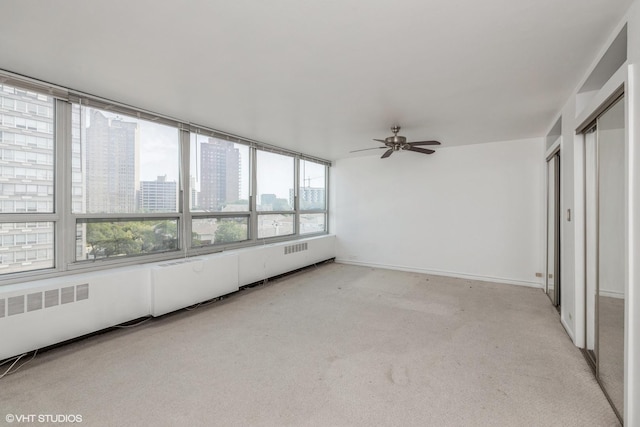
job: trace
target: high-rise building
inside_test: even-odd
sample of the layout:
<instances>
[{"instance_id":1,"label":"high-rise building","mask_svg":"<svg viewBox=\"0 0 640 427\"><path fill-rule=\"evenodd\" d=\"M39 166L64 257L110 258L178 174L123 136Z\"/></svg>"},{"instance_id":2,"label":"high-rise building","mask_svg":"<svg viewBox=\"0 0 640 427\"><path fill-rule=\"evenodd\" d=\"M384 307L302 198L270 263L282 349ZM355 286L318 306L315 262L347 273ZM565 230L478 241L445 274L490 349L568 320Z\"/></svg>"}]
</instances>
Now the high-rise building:
<instances>
[{"instance_id":1,"label":"high-rise building","mask_svg":"<svg viewBox=\"0 0 640 427\"><path fill-rule=\"evenodd\" d=\"M140 190L138 194L138 206L140 211L147 212L173 212L177 211L177 183L174 181L167 181L166 176L158 176L156 181L140 181Z\"/></svg>"},{"instance_id":2,"label":"high-rise building","mask_svg":"<svg viewBox=\"0 0 640 427\"><path fill-rule=\"evenodd\" d=\"M0 84L0 196L0 212L7 214L34 213L52 213L54 209L54 125L53 121L54 99L45 95ZM4 273L52 267L54 262L53 244L54 240L53 222L39 221L27 222L3 222L0 226L0 271Z\"/></svg>"},{"instance_id":3,"label":"high-rise building","mask_svg":"<svg viewBox=\"0 0 640 427\"><path fill-rule=\"evenodd\" d=\"M226 204L235 202L239 199L240 177L240 155L239 151L232 142L209 138L207 142L200 144L200 183L199 208L206 211L220 211Z\"/></svg>"},{"instance_id":4,"label":"high-rise building","mask_svg":"<svg viewBox=\"0 0 640 427\"><path fill-rule=\"evenodd\" d=\"M127 213L136 211L136 185L138 181L137 176L139 172L138 163L139 154L138 133L138 123L128 122L118 118L108 118L101 111L90 109L90 119L89 124L86 128L86 166L87 170L86 185L86 208L88 213Z\"/></svg>"},{"instance_id":5,"label":"high-rise building","mask_svg":"<svg viewBox=\"0 0 640 427\"><path fill-rule=\"evenodd\" d=\"M301 209L324 209L325 205L325 187L299 187L299 201ZM292 207L293 206L294 200L294 190L290 188L289 193L289 201Z\"/></svg>"}]
</instances>

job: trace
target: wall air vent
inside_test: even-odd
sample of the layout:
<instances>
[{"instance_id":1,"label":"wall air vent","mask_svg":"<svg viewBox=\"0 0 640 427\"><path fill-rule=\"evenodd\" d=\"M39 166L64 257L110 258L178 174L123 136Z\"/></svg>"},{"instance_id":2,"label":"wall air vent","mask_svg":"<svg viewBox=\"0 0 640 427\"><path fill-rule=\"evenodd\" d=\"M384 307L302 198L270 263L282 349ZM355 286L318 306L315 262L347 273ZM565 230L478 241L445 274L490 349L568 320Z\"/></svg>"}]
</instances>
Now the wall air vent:
<instances>
[{"instance_id":1,"label":"wall air vent","mask_svg":"<svg viewBox=\"0 0 640 427\"><path fill-rule=\"evenodd\" d=\"M286 255L299 252L308 250L308 244L306 241L305 243L301 243L290 245L284 247L284 254Z\"/></svg>"},{"instance_id":2,"label":"wall air vent","mask_svg":"<svg viewBox=\"0 0 640 427\"><path fill-rule=\"evenodd\" d=\"M82 284L76 286L76 301L79 301L88 299L89 295L89 289L88 284Z\"/></svg>"},{"instance_id":3,"label":"wall air vent","mask_svg":"<svg viewBox=\"0 0 640 427\"><path fill-rule=\"evenodd\" d=\"M43 305L43 294L42 292L38 292L36 293L32 293L27 295L27 312L35 311L38 310L42 309Z\"/></svg>"},{"instance_id":4,"label":"wall air vent","mask_svg":"<svg viewBox=\"0 0 640 427\"><path fill-rule=\"evenodd\" d=\"M59 301L60 297L59 296L60 292L59 289L55 289L51 290L45 291L45 300L44 304L46 308L59 305Z\"/></svg>"},{"instance_id":5,"label":"wall air vent","mask_svg":"<svg viewBox=\"0 0 640 427\"><path fill-rule=\"evenodd\" d=\"M161 264L157 265L160 267L166 267L178 265L188 263L197 261L199 259L181 259L183 260L171 261L173 262L168 262Z\"/></svg>"},{"instance_id":6,"label":"wall air vent","mask_svg":"<svg viewBox=\"0 0 640 427\"><path fill-rule=\"evenodd\" d=\"M74 285L69 287L65 287L61 289L61 304L65 304L74 302L75 298L75 289Z\"/></svg>"},{"instance_id":7,"label":"wall air vent","mask_svg":"<svg viewBox=\"0 0 640 427\"><path fill-rule=\"evenodd\" d=\"M25 299L23 294L19 296L11 297L8 298L8 316L24 313L24 301Z\"/></svg>"},{"instance_id":8,"label":"wall air vent","mask_svg":"<svg viewBox=\"0 0 640 427\"><path fill-rule=\"evenodd\" d=\"M0 318L13 315L27 313L60 305L89 299L89 283L64 287L60 289L53 289L42 292L37 292L0 299ZM8 303L5 310L5 300Z\"/></svg>"}]
</instances>

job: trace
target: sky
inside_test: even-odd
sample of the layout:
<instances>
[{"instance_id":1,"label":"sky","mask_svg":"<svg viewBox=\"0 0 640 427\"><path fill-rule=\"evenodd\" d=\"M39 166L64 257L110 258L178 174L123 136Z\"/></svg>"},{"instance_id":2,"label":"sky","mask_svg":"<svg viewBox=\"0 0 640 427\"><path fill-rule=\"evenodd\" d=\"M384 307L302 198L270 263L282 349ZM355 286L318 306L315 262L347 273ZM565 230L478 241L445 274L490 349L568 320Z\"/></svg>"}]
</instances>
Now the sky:
<instances>
[{"instance_id":1,"label":"sky","mask_svg":"<svg viewBox=\"0 0 640 427\"><path fill-rule=\"evenodd\" d=\"M166 180L179 182L179 167L180 161L179 138L179 130L173 127L144 120L100 110L107 118L119 118L126 122L133 122L138 123L140 150L140 181L155 181L158 176L166 176ZM279 198L289 199L289 190L293 187L294 161L292 157L259 150L258 155L257 180L258 184L257 195L275 193ZM301 161L301 186L320 187L325 185L324 166L313 162ZM240 199L248 199L249 185L249 151L246 145L234 144L239 149L240 157ZM191 138L191 164L192 169L189 174L199 180L195 160L195 146L196 140L200 143L209 140L206 136L199 135ZM86 108L85 119L85 126L90 126L89 112L90 108ZM199 190L200 183L196 181L196 190Z\"/></svg>"}]
</instances>

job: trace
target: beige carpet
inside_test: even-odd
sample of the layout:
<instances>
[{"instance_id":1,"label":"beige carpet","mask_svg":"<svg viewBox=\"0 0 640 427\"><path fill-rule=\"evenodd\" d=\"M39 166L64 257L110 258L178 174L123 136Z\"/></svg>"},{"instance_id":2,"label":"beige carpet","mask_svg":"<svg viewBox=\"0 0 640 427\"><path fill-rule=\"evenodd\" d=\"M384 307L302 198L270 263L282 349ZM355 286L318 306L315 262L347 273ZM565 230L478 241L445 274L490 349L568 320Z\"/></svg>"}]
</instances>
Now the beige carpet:
<instances>
[{"instance_id":1,"label":"beige carpet","mask_svg":"<svg viewBox=\"0 0 640 427\"><path fill-rule=\"evenodd\" d=\"M239 293L227 299L189 311L184 311L148 322L133 329L121 329L44 353L13 375L0 379L0 421L8 414L81 414L84 425L111 426L131 425L278 426L613 426L619 423L582 356L561 327L557 313L542 290L335 264L328 264Z\"/></svg>"}]
</instances>

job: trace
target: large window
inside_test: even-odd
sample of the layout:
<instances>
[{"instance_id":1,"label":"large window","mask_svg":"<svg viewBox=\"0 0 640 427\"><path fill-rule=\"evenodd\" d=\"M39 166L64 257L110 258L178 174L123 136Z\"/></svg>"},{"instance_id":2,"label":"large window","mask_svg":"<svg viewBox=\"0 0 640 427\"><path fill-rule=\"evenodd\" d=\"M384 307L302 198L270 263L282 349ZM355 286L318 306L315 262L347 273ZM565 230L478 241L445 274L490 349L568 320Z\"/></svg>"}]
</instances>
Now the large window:
<instances>
[{"instance_id":1,"label":"large window","mask_svg":"<svg viewBox=\"0 0 640 427\"><path fill-rule=\"evenodd\" d=\"M192 134L190 146L191 157L189 178L190 184L189 204L192 212L228 212L249 211L249 146L213 137Z\"/></svg>"},{"instance_id":2,"label":"large window","mask_svg":"<svg viewBox=\"0 0 640 427\"><path fill-rule=\"evenodd\" d=\"M299 203L300 207L299 224L299 234L306 234L323 233L326 229L326 166L319 163L301 159L299 164L300 168L299 175L300 179L299 186Z\"/></svg>"},{"instance_id":3,"label":"large window","mask_svg":"<svg viewBox=\"0 0 640 427\"><path fill-rule=\"evenodd\" d=\"M54 212L55 141L53 112L55 105L54 98L33 91L29 91L5 84L0 84L0 174L2 181L0 188L0 274L23 272L34 270L52 268L54 264L54 237L56 216Z\"/></svg>"},{"instance_id":4,"label":"large window","mask_svg":"<svg viewBox=\"0 0 640 427\"><path fill-rule=\"evenodd\" d=\"M73 122L74 134L79 136L79 147L72 149L74 161L72 165L75 181L73 187L80 203L74 205L74 213L81 214L172 212L178 212L179 168L179 129L164 125L99 109L74 104Z\"/></svg>"},{"instance_id":5,"label":"large window","mask_svg":"<svg viewBox=\"0 0 640 427\"><path fill-rule=\"evenodd\" d=\"M146 220L141 218L133 221L105 220L77 220L76 238L82 240L82 245L76 245L77 249L76 260L94 260L98 259L150 254L169 251L178 249L178 241L177 220L159 219Z\"/></svg>"},{"instance_id":6,"label":"large window","mask_svg":"<svg viewBox=\"0 0 640 427\"><path fill-rule=\"evenodd\" d=\"M180 150L179 129L102 109L74 104L72 108L72 211L77 217L76 244L76 261L90 260L164 252L178 249L178 221ZM155 218L148 218L149 214L156 214Z\"/></svg>"},{"instance_id":7,"label":"large window","mask_svg":"<svg viewBox=\"0 0 640 427\"><path fill-rule=\"evenodd\" d=\"M191 225L191 248L235 244L249 239L250 208L249 197L250 181L249 160L250 150L249 146L213 136L192 133L190 137L189 190L189 204L192 216Z\"/></svg>"},{"instance_id":8,"label":"large window","mask_svg":"<svg viewBox=\"0 0 640 427\"><path fill-rule=\"evenodd\" d=\"M295 234L294 223L294 215L287 213L294 211L295 203L295 161L293 157L261 150L257 150L256 161L257 190L256 207L258 213L257 238L264 238ZM264 215L260 212L270 212Z\"/></svg>"},{"instance_id":9,"label":"large window","mask_svg":"<svg viewBox=\"0 0 640 427\"><path fill-rule=\"evenodd\" d=\"M210 253L222 250L325 233L327 229L327 162L310 160L301 155L102 100L12 76L5 78L0 86L0 284L17 282L27 275L95 268L96 263L122 265Z\"/></svg>"}]
</instances>

